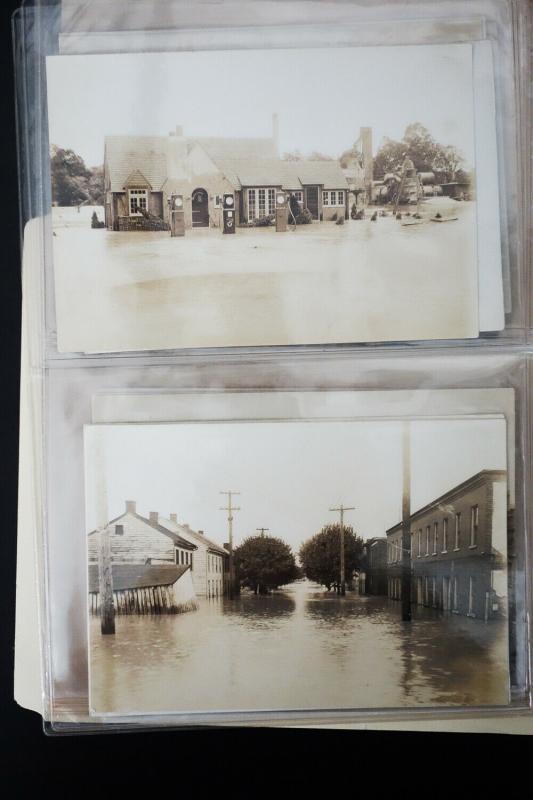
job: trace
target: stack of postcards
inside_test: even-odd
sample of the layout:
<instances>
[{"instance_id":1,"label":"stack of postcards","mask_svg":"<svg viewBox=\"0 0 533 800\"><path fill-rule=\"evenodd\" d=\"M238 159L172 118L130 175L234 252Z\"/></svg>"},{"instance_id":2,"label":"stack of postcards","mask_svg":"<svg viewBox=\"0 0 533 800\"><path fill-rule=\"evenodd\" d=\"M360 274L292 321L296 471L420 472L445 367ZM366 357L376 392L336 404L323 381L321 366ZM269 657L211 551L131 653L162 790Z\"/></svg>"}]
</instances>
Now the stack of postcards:
<instances>
[{"instance_id":1,"label":"stack of postcards","mask_svg":"<svg viewBox=\"0 0 533 800\"><path fill-rule=\"evenodd\" d=\"M209 724L330 725L533 731L530 717L529 546L532 373L527 262L529 134L524 36L528 22L528 3L500 0L401 2L165 2L63 0L59 6L24 5L15 24L20 94L21 197L24 213L24 309L16 697L41 713L50 732Z\"/></svg>"}]
</instances>

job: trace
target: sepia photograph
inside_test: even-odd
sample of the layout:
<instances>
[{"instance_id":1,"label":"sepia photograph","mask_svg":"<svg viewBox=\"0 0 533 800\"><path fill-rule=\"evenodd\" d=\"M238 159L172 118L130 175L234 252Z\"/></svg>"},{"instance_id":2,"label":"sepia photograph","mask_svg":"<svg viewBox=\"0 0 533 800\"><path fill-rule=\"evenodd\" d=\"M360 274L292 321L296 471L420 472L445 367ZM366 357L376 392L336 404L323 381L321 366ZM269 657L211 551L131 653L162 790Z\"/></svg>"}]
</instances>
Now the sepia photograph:
<instances>
[{"instance_id":1,"label":"sepia photograph","mask_svg":"<svg viewBox=\"0 0 533 800\"><path fill-rule=\"evenodd\" d=\"M89 637L89 703L92 715L271 710L426 708L442 706L496 706L509 704L509 657L507 539L513 525L513 494L507 470L508 430L503 413L423 417L412 415L343 419L88 425L85 430L87 561L87 614Z\"/></svg>"},{"instance_id":2,"label":"sepia photograph","mask_svg":"<svg viewBox=\"0 0 533 800\"><path fill-rule=\"evenodd\" d=\"M173 348L344 343L471 338L480 333L475 89L472 45L449 45L54 56L47 58L47 78L56 323L59 351L100 352Z\"/></svg>"}]
</instances>

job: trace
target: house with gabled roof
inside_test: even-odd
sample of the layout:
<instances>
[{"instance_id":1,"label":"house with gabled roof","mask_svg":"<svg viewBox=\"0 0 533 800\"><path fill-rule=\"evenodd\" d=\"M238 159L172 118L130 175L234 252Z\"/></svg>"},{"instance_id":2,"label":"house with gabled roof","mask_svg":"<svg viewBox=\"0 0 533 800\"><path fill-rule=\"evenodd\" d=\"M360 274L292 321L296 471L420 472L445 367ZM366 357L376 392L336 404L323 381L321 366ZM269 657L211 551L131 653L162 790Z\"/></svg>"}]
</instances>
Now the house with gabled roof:
<instances>
[{"instance_id":1,"label":"house with gabled roof","mask_svg":"<svg viewBox=\"0 0 533 800\"><path fill-rule=\"evenodd\" d=\"M137 512L135 501L126 501L124 513L109 522L104 529L91 531L88 535L88 556L89 598L90 608L93 613L98 613L99 601L99 584L98 565L102 531L109 541L115 610L119 613L177 613L197 608L196 597L192 580L193 558L198 548L194 543L162 525L157 512L150 512L147 518Z\"/></svg>"},{"instance_id":2,"label":"house with gabled roof","mask_svg":"<svg viewBox=\"0 0 533 800\"><path fill-rule=\"evenodd\" d=\"M147 518L137 513L135 501L126 501L125 513L109 522L105 529L109 536L111 552L111 560L113 564L174 564L192 567L194 552L198 549L195 544L160 524L158 512L151 512ZM88 555L89 563L97 563L99 543L98 531L91 531L88 536Z\"/></svg>"},{"instance_id":3,"label":"house with gabled roof","mask_svg":"<svg viewBox=\"0 0 533 800\"><path fill-rule=\"evenodd\" d=\"M196 547L193 562L192 577L196 595L200 597L216 597L221 596L228 590L229 576L229 551L223 546L208 538L201 530L195 531L187 523L178 523L177 514L172 513L168 519L161 518L160 523L181 538L185 539Z\"/></svg>"},{"instance_id":4,"label":"house with gabled roof","mask_svg":"<svg viewBox=\"0 0 533 800\"><path fill-rule=\"evenodd\" d=\"M272 136L267 138L193 137L185 136L181 126L167 136L109 136L105 138L104 171L106 227L111 230L151 229L154 220L169 221L168 199L175 193L184 197L185 227L222 227L222 201L224 193L234 193L237 223L250 223L275 214L275 192L281 189L294 195L300 205L308 209L314 220L326 220L348 215L349 186L340 164L333 160L288 161L280 158L277 139L277 121L274 115Z\"/></svg>"}]
</instances>

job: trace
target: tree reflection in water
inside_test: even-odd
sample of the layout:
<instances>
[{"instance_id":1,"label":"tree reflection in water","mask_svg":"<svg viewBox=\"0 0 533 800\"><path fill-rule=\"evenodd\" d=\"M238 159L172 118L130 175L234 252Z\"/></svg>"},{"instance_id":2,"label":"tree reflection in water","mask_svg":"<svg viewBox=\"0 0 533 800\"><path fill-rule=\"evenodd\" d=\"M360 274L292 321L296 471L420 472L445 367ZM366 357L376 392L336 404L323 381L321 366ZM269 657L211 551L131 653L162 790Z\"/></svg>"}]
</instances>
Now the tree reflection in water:
<instances>
[{"instance_id":1,"label":"tree reflection in water","mask_svg":"<svg viewBox=\"0 0 533 800\"><path fill-rule=\"evenodd\" d=\"M508 700L507 625L504 621L487 623L427 609L415 609L412 623L402 623L400 604L385 597L360 596L352 591L342 598L306 581L298 581L268 596L244 593L235 598L201 599L199 611L178 615L118 617L116 636L101 637L97 618L91 619L91 688L93 709L114 713L227 709L386 708L506 704Z\"/></svg>"}]
</instances>

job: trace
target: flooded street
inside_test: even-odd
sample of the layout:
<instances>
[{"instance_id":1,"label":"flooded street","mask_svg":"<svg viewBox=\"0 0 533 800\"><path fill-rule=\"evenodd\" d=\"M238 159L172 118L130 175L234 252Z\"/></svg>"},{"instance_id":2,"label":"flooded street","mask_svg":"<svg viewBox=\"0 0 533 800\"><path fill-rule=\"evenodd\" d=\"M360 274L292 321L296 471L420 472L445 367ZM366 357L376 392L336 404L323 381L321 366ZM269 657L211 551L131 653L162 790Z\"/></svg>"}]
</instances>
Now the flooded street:
<instances>
[{"instance_id":1,"label":"flooded street","mask_svg":"<svg viewBox=\"0 0 533 800\"><path fill-rule=\"evenodd\" d=\"M184 238L171 238L167 232L118 232L90 229L91 208L53 208L53 245L59 346L62 351L99 351L180 347L396 340L473 337L478 335L475 202L459 203L447 198L435 198L422 205L423 223L404 227L388 210L386 217L347 222L340 226L332 222L316 223L278 234L274 228L238 229L234 236L224 236L219 230L202 228L187 231ZM440 225L429 220L438 210L443 215L456 214L459 219Z\"/></svg>"},{"instance_id":2,"label":"flooded street","mask_svg":"<svg viewBox=\"0 0 533 800\"><path fill-rule=\"evenodd\" d=\"M199 611L173 616L117 616L116 636L101 637L98 618L91 617L91 708L98 713L126 713L187 710L357 708L446 705L487 705L508 703L506 624L466 618L414 607L413 623L401 623L400 604L383 597L360 596L350 592L342 599L307 581L299 581L268 597L243 594L235 599L201 600Z\"/></svg>"}]
</instances>

